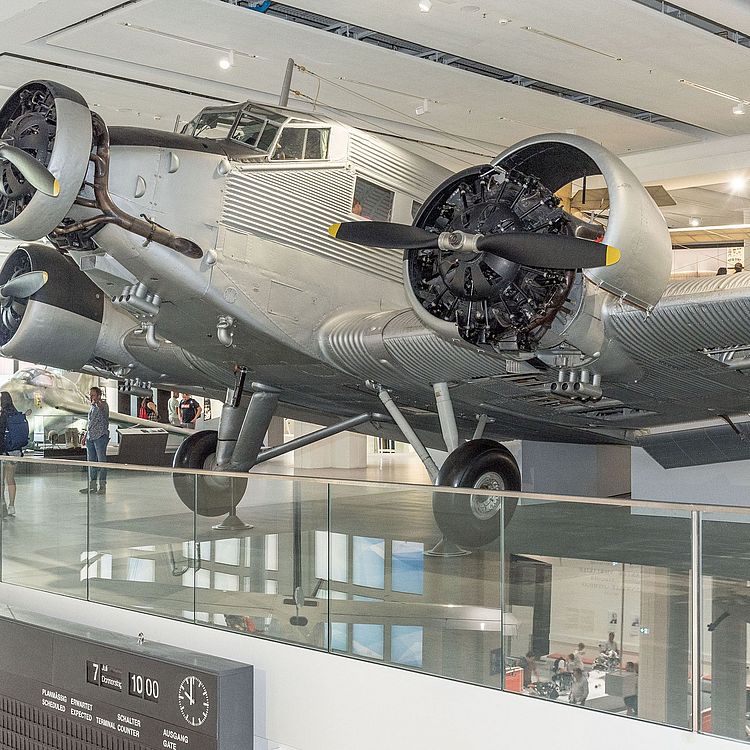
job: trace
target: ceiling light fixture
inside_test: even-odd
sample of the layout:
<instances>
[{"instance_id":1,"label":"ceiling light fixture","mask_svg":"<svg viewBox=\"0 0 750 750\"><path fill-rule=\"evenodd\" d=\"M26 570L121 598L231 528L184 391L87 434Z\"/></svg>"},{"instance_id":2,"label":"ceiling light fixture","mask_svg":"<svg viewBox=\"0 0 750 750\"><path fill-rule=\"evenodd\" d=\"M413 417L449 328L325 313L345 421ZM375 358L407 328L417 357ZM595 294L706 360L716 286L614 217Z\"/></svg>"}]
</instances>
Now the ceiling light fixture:
<instances>
[{"instance_id":1,"label":"ceiling light fixture","mask_svg":"<svg viewBox=\"0 0 750 750\"><path fill-rule=\"evenodd\" d=\"M689 225L693 227L697 227L701 224L701 220L700 217L692 216L689 220Z\"/></svg>"},{"instance_id":2,"label":"ceiling light fixture","mask_svg":"<svg viewBox=\"0 0 750 750\"><path fill-rule=\"evenodd\" d=\"M730 181L730 186L732 190L736 192L742 190L746 186L747 178L743 176L737 176Z\"/></svg>"},{"instance_id":3,"label":"ceiling light fixture","mask_svg":"<svg viewBox=\"0 0 750 750\"><path fill-rule=\"evenodd\" d=\"M745 105L750 105L750 102L734 95L696 83L687 79L681 79L678 81L682 84L711 95L726 99L735 103L732 109L733 115L745 115Z\"/></svg>"},{"instance_id":4,"label":"ceiling light fixture","mask_svg":"<svg viewBox=\"0 0 750 750\"><path fill-rule=\"evenodd\" d=\"M234 50L229 50L226 56L220 58L219 63L219 67L224 70L228 70L234 66Z\"/></svg>"},{"instance_id":5,"label":"ceiling light fixture","mask_svg":"<svg viewBox=\"0 0 750 750\"><path fill-rule=\"evenodd\" d=\"M506 25L512 22L510 18L504 18L504 17L498 19L498 24L501 25Z\"/></svg>"},{"instance_id":6,"label":"ceiling light fixture","mask_svg":"<svg viewBox=\"0 0 750 750\"><path fill-rule=\"evenodd\" d=\"M419 0L418 6L420 11L424 13L429 13L432 7L432 3L431 0Z\"/></svg>"}]
</instances>

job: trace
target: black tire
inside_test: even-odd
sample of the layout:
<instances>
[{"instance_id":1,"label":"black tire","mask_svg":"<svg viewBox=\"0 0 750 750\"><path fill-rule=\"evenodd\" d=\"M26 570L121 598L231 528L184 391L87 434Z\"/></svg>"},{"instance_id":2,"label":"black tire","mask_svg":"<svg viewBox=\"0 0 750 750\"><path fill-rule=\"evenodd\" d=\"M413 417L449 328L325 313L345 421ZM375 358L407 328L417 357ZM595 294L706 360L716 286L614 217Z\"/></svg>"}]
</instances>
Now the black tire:
<instances>
[{"instance_id":1,"label":"black tire","mask_svg":"<svg viewBox=\"0 0 750 750\"><path fill-rule=\"evenodd\" d=\"M500 490L521 491L521 475L514 457L503 445L491 440L481 439L467 442L452 452L441 467L435 484L444 487L473 487L496 488ZM437 491L433 496L433 511L436 522L446 539L466 549L475 549L497 540L501 529L497 515L499 511L501 496L493 496L488 499L471 495ZM516 508L517 498L504 498L504 526L508 524Z\"/></svg>"},{"instance_id":2,"label":"black tire","mask_svg":"<svg viewBox=\"0 0 750 750\"><path fill-rule=\"evenodd\" d=\"M173 474L173 484L180 499L191 511L195 510L201 516L213 517L229 514L234 504L238 503L247 488L248 480L223 476L218 473L212 476L184 474ZM185 439L176 452L173 463L173 468L190 469L214 469L218 435L216 431L207 430L194 433Z\"/></svg>"}]
</instances>

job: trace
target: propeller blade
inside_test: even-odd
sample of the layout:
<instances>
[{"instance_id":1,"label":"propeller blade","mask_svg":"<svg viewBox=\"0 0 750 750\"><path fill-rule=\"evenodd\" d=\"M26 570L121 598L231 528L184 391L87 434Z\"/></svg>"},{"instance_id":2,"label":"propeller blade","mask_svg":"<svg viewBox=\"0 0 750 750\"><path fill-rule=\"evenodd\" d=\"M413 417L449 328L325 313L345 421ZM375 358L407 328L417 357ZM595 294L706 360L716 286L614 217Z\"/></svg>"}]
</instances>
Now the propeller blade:
<instances>
[{"instance_id":1,"label":"propeller blade","mask_svg":"<svg viewBox=\"0 0 750 750\"><path fill-rule=\"evenodd\" d=\"M0 157L13 164L23 176L34 188L47 195L54 197L58 196L60 191L59 181L50 173L48 169L30 154L23 150L5 143L0 143Z\"/></svg>"},{"instance_id":2,"label":"propeller blade","mask_svg":"<svg viewBox=\"0 0 750 750\"><path fill-rule=\"evenodd\" d=\"M48 273L45 271L32 271L14 277L0 288L0 296L8 298L24 299L30 297L41 289L48 280Z\"/></svg>"},{"instance_id":3,"label":"propeller blade","mask_svg":"<svg viewBox=\"0 0 750 750\"><path fill-rule=\"evenodd\" d=\"M377 247L389 249L419 249L437 247L438 235L419 228L408 225L376 221L359 221L333 224L328 230L329 234L333 237L340 240L372 247Z\"/></svg>"},{"instance_id":4,"label":"propeller blade","mask_svg":"<svg viewBox=\"0 0 750 750\"><path fill-rule=\"evenodd\" d=\"M569 235L527 233L502 233L480 237L477 242L477 250L493 253L512 262L527 266L538 268L561 269L594 268L612 265L620 260L620 250L603 243L580 239Z\"/></svg>"}]
</instances>

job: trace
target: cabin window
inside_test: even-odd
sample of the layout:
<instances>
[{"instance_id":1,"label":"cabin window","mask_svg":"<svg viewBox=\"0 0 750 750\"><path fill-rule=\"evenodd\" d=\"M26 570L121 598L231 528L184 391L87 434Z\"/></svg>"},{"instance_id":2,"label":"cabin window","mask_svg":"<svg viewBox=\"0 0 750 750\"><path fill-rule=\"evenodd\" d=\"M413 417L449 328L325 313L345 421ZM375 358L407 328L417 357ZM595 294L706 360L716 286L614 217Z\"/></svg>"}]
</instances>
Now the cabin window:
<instances>
[{"instance_id":1,"label":"cabin window","mask_svg":"<svg viewBox=\"0 0 750 750\"><path fill-rule=\"evenodd\" d=\"M357 177L352 206L352 213L366 219L381 221L390 221L392 212L394 197L393 192L360 177Z\"/></svg>"},{"instance_id":2,"label":"cabin window","mask_svg":"<svg viewBox=\"0 0 750 750\"><path fill-rule=\"evenodd\" d=\"M272 158L276 160L286 159L305 160L319 160L328 158L328 148L330 132L330 128L309 128L287 127L282 132Z\"/></svg>"},{"instance_id":3,"label":"cabin window","mask_svg":"<svg viewBox=\"0 0 750 750\"><path fill-rule=\"evenodd\" d=\"M423 203L412 199L411 214L412 219L416 219L419 212L423 205Z\"/></svg>"}]
</instances>

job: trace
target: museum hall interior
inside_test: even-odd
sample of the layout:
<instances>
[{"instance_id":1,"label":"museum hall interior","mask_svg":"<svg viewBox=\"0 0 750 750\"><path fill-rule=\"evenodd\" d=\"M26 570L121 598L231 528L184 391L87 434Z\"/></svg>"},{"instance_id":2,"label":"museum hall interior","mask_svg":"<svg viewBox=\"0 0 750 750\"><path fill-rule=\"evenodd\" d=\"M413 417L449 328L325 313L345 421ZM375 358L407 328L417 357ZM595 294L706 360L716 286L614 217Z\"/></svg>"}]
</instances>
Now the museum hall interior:
<instances>
[{"instance_id":1,"label":"museum hall interior","mask_svg":"<svg viewBox=\"0 0 750 750\"><path fill-rule=\"evenodd\" d=\"M0 497L0 747L16 750L399 750L497 747L630 750L639 747L701 750L750 741L750 268L750 4L740 0L491 0L475 5L463 0L298 0L290 5L270 0L7 0L0 4Z\"/></svg>"}]
</instances>

